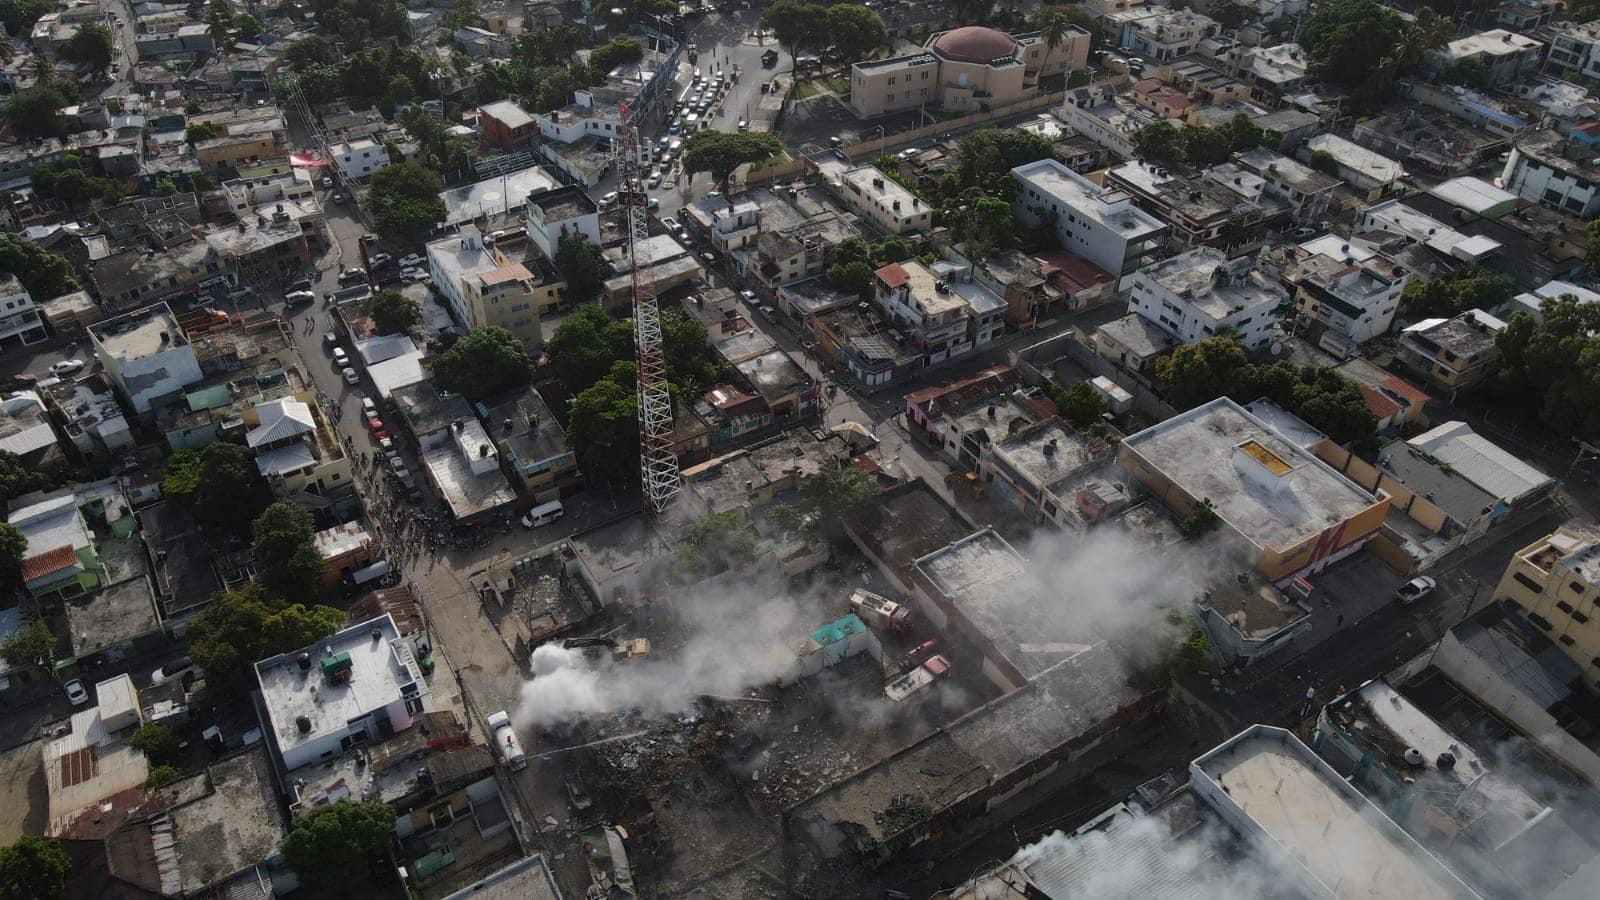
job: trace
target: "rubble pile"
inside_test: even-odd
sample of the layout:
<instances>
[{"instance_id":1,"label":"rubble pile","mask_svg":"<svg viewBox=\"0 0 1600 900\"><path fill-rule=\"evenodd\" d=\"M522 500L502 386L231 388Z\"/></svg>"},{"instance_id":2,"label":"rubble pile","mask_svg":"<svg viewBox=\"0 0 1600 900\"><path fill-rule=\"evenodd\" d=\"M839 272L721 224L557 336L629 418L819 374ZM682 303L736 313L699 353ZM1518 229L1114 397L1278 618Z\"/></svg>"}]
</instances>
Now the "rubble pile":
<instances>
[{"instance_id":1,"label":"rubble pile","mask_svg":"<svg viewBox=\"0 0 1600 900\"><path fill-rule=\"evenodd\" d=\"M660 790L682 781L686 770L710 760L720 760L723 749L731 739L731 732L711 723L701 712L693 711L663 722L649 732L634 739L602 745L596 748L595 758L607 779L626 791L641 793ZM617 716L617 731L626 731L638 725L631 712Z\"/></svg>"}]
</instances>

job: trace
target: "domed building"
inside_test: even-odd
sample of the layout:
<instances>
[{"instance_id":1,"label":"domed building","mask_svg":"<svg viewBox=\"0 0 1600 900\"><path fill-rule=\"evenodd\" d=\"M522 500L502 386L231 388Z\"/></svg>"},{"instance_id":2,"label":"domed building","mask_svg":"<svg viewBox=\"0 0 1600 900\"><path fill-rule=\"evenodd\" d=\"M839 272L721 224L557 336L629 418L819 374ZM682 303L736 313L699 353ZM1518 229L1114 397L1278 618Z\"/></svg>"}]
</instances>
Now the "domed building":
<instances>
[{"instance_id":1,"label":"domed building","mask_svg":"<svg viewBox=\"0 0 1600 900\"><path fill-rule=\"evenodd\" d=\"M930 106L963 114L1008 106L1035 94L1040 76L1051 76L1086 66L1091 35L1075 26L1061 45L1050 51L1038 33L1014 35L983 26L966 26L931 35L921 50L888 59L861 62L853 65L850 104L857 117L867 118Z\"/></svg>"}]
</instances>

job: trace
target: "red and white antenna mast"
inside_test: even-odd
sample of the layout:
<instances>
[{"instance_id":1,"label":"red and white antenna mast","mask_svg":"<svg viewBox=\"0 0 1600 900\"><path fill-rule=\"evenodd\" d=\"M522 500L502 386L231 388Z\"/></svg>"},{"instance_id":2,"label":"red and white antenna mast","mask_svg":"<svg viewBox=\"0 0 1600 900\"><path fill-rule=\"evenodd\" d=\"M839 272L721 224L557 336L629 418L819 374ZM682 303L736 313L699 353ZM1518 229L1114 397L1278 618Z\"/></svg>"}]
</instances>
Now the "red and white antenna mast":
<instances>
[{"instance_id":1,"label":"red and white antenna mast","mask_svg":"<svg viewBox=\"0 0 1600 900\"><path fill-rule=\"evenodd\" d=\"M619 194L625 214L630 265L637 378L637 399L642 482L646 512L653 518L664 513L677 498L681 483L678 462L674 449L673 408L668 386L659 309L652 285L645 280L640 253L649 237L646 190L641 173L638 129L626 103L621 105L623 136L619 167L620 181Z\"/></svg>"}]
</instances>

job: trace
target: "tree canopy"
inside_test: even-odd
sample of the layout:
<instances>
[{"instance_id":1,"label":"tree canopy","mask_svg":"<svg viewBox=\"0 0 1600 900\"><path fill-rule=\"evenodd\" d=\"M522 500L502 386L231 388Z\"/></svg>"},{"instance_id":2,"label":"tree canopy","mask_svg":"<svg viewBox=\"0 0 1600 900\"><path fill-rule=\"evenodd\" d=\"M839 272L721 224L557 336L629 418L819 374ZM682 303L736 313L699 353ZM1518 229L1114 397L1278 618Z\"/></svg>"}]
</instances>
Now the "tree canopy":
<instances>
[{"instance_id":1,"label":"tree canopy","mask_svg":"<svg viewBox=\"0 0 1600 900\"><path fill-rule=\"evenodd\" d=\"M14 587L20 576L20 562L25 556L28 541L25 535L15 526L9 523L0 523L0 590L8 590Z\"/></svg>"},{"instance_id":2,"label":"tree canopy","mask_svg":"<svg viewBox=\"0 0 1600 900\"><path fill-rule=\"evenodd\" d=\"M66 41L61 50L64 57L75 62L87 65L93 70L100 71L109 67L114 57L115 45L110 29L106 26L97 22L92 22L83 25Z\"/></svg>"},{"instance_id":3,"label":"tree canopy","mask_svg":"<svg viewBox=\"0 0 1600 900\"><path fill-rule=\"evenodd\" d=\"M643 48L637 40L623 35L591 50L589 61L590 68L598 75L605 75L620 66L639 62L643 57Z\"/></svg>"},{"instance_id":4,"label":"tree canopy","mask_svg":"<svg viewBox=\"0 0 1600 900\"><path fill-rule=\"evenodd\" d=\"M433 364L433 376L441 389L458 393L473 401L531 383L534 365L522 345L510 331L498 326L490 326L473 331L455 343L450 350L436 359Z\"/></svg>"},{"instance_id":5,"label":"tree canopy","mask_svg":"<svg viewBox=\"0 0 1600 900\"><path fill-rule=\"evenodd\" d=\"M853 466L824 470L803 480L800 486L800 495L803 501L815 515L815 525L825 536L835 539L842 536L846 527L860 519L872 506L877 496L878 486L873 477Z\"/></svg>"},{"instance_id":6,"label":"tree canopy","mask_svg":"<svg viewBox=\"0 0 1600 900\"><path fill-rule=\"evenodd\" d=\"M957 175L962 189L979 188L990 194L1009 201L1016 195L1016 182L1010 171L1015 167L1043 159L1054 158L1054 151L1049 139L1035 133L1018 129L985 128L965 135L957 143Z\"/></svg>"},{"instance_id":7,"label":"tree canopy","mask_svg":"<svg viewBox=\"0 0 1600 900\"><path fill-rule=\"evenodd\" d=\"M36 619L8 636L0 647L0 658L12 666L22 668L39 665L41 660L46 668L53 661L56 644L55 635L43 620Z\"/></svg>"},{"instance_id":8,"label":"tree canopy","mask_svg":"<svg viewBox=\"0 0 1600 900\"><path fill-rule=\"evenodd\" d=\"M1358 104L1365 108L1374 108L1392 92L1401 75L1420 65L1425 53L1454 37L1454 23L1425 6L1418 10L1415 20L1409 22L1400 13L1373 0L1333 0L1316 8L1299 30L1298 38L1310 61L1314 76L1351 89Z\"/></svg>"},{"instance_id":9,"label":"tree canopy","mask_svg":"<svg viewBox=\"0 0 1600 900\"><path fill-rule=\"evenodd\" d=\"M600 297L605 281L605 259L599 248L589 241L582 232L575 229L560 235L556 257L554 261L566 284L567 298L573 305L586 304Z\"/></svg>"},{"instance_id":10,"label":"tree canopy","mask_svg":"<svg viewBox=\"0 0 1600 900\"><path fill-rule=\"evenodd\" d=\"M264 588L273 596L287 600L302 598L319 593L328 565L315 544L315 529L312 515L300 506L286 501L278 501L268 506L253 522L254 537L252 548L256 556L257 573Z\"/></svg>"},{"instance_id":11,"label":"tree canopy","mask_svg":"<svg viewBox=\"0 0 1600 900\"><path fill-rule=\"evenodd\" d=\"M1182 408L1188 409L1225 395L1243 404L1265 397L1323 432L1339 444L1356 444L1361 450L1369 450L1378 422L1368 409L1356 383L1331 367L1299 366L1284 361L1260 366L1250 364L1238 344L1229 338L1218 336L1180 347L1156 362L1157 376L1165 383L1167 400Z\"/></svg>"},{"instance_id":12,"label":"tree canopy","mask_svg":"<svg viewBox=\"0 0 1600 900\"><path fill-rule=\"evenodd\" d=\"M758 536L754 530L730 513L713 513L695 523L690 529L677 555L677 565L683 574L696 579L707 577L740 567L754 560Z\"/></svg>"},{"instance_id":13,"label":"tree canopy","mask_svg":"<svg viewBox=\"0 0 1600 900\"><path fill-rule=\"evenodd\" d=\"M137 729L129 740L129 745L146 756L152 766L169 763L179 756L179 738L170 727L156 723L146 723Z\"/></svg>"},{"instance_id":14,"label":"tree canopy","mask_svg":"<svg viewBox=\"0 0 1600 900\"><path fill-rule=\"evenodd\" d=\"M371 860L385 852L393 838L396 815L393 808L384 803L358 803L346 799L316 808L294 819L281 847L284 859L304 884L315 889L331 891L349 886L352 872L365 872Z\"/></svg>"},{"instance_id":15,"label":"tree canopy","mask_svg":"<svg viewBox=\"0 0 1600 900\"><path fill-rule=\"evenodd\" d=\"M0 0L0 24L4 25L6 32L11 35L28 35L39 17L57 7L54 0Z\"/></svg>"},{"instance_id":16,"label":"tree canopy","mask_svg":"<svg viewBox=\"0 0 1600 900\"><path fill-rule=\"evenodd\" d=\"M571 405L567 436L582 469L590 477L620 484L630 484L638 477L639 457L636 391L631 386L608 374L577 394Z\"/></svg>"},{"instance_id":17,"label":"tree canopy","mask_svg":"<svg viewBox=\"0 0 1600 900\"><path fill-rule=\"evenodd\" d=\"M1083 427L1098 423L1107 409L1106 400L1088 382L1080 381L1065 389L1059 389L1052 392L1052 399L1062 417L1076 426Z\"/></svg>"},{"instance_id":18,"label":"tree canopy","mask_svg":"<svg viewBox=\"0 0 1600 900\"><path fill-rule=\"evenodd\" d=\"M389 239L404 242L416 240L428 234L447 214L438 196L445 187L437 173L415 162L400 162L386 165L373 174L370 182L369 195L372 207L376 210L375 223L380 234Z\"/></svg>"},{"instance_id":19,"label":"tree canopy","mask_svg":"<svg viewBox=\"0 0 1600 900\"><path fill-rule=\"evenodd\" d=\"M242 590L220 593L191 621L189 628L189 653L192 660L205 672L208 686L221 694L235 696L248 692L253 684L253 663L270 656L304 647L337 631L345 623L344 613L332 607L284 603L269 596L263 588L251 587Z\"/></svg>"},{"instance_id":20,"label":"tree canopy","mask_svg":"<svg viewBox=\"0 0 1600 900\"><path fill-rule=\"evenodd\" d=\"M185 505L199 522L241 530L271 502L270 490L261 476L250 451L241 445L220 441L207 446L203 451L179 450L169 457L167 470L163 479L163 494Z\"/></svg>"},{"instance_id":21,"label":"tree canopy","mask_svg":"<svg viewBox=\"0 0 1600 900\"><path fill-rule=\"evenodd\" d=\"M24 833L13 843L0 849L0 887L6 895L39 900L60 900L64 894L66 877L71 868L71 861L58 842Z\"/></svg>"},{"instance_id":22,"label":"tree canopy","mask_svg":"<svg viewBox=\"0 0 1600 900\"><path fill-rule=\"evenodd\" d=\"M878 12L859 4L816 4L784 0L777 0L764 11L760 19L761 27L769 29L792 58L806 51L813 51L839 60L854 61L868 57L888 40L888 32Z\"/></svg>"},{"instance_id":23,"label":"tree canopy","mask_svg":"<svg viewBox=\"0 0 1600 900\"><path fill-rule=\"evenodd\" d=\"M4 110L5 119L18 138L44 138L65 136L70 130L70 125L60 111L68 105L68 98L52 84L40 83L16 92Z\"/></svg>"},{"instance_id":24,"label":"tree canopy","mask_svg":"<svg viewBox=\"0 0 1600 900\"><path fill-rule=\"evenodd\" d=\"M1500 353L1501 381L1518 404L1536 404L1537 418L1557 434L1590 442L1600 441L1600 308L1567 295L1541 303L1542 322L1525 312L1513 313L1495 340Z\"/></svg>"},{"instance_id":25,"label":"tree canopy","mask_svg":"<svg viewBox=\"0 0 1600 900\"><path fill-rule=\"evenodd\" d=\"M37 303L51 299L79 289L70 265L63 256L41 247L17 234L0 233L0 270L13 273Z\"/></svg>"},{"instance_id":26,"label":"tree canopy","mask_svg":"<svg viewBox=\"0 0 1600 900\"><path fill-rule=\"evenodd\" d=\"M51 490L69 480L72 474L59 467L40 469L26 467L17 455L9 451L0 450L0 499L9 500L33 492Z\"/></svg>"},{"instance_id":27,"label":"tree canopy","mask_svg":"<svg viewBox=\"0 0 1600 900\"><path fill-rule=\"evenodd\" d=\"M1429 280L1414 279L1406 284L1401 293L1401 309L1406 316L1417 319L1432 318L1449 318L1472 309L1491 309L1507 301L1515 292L1514 284L1504 277L1474 268L1466 268L1452 273L1445 278Z\"/></svg>"},{"instance_id":28,"label":"tree canopy","mask_svg":"<svg viewBox=\"0 0 1600 900\"><path fill-rule=\"evenodd\" d=\"M1142 158L1171 164L1184 163L1199 167L1207 167L1227 161L1233 153L1270 143L1270 133L1252 123L1247 116L1240 114L1220 126L1191 125L1180 128L1165 119L1150 123L1133 134L1130 141L1137 155Z\"/></svg>"},{"instance_id":29,"label":"tree canopy","mask_svg":"<svg viewBox=\"0 0 1600 900\"><path fill-rule=\"evenodd\" d=\"M371 303L370 312L377 330L382 334L394 334L408 332L422 323L421 305L415 300L407 297L398 291L391 289L386 289L378 293Z\"/></svg>"},{"instance_id":30,"label":"tree canopy","mask_svg":"<svg viewBox=\"0 0 1600 900\"><path fill-rule=\"evenodd\" d=\"M682 161L683 170L688 177L700 172L709 172L725 196L729 194L729 181L734 171L741 165L748 163L754 164L775 157L783 152L783 142L773 134L762 132L740 132L700 131L691 136L685 143Z\"/></svg>"},{"instance_id":31,"label":"tree canopy","mask_svg":"<svg viewBox=\"0 0 1600 900\"><path fill-rule=\"evenodd\" d=\"M584 391L605 376L615 361L632 355L632 330L627 322L615 319L597 305L580 306L565 318L545 345L545 353L556 376L567 389L575 394Z\"/></svg>"}]
</instances>

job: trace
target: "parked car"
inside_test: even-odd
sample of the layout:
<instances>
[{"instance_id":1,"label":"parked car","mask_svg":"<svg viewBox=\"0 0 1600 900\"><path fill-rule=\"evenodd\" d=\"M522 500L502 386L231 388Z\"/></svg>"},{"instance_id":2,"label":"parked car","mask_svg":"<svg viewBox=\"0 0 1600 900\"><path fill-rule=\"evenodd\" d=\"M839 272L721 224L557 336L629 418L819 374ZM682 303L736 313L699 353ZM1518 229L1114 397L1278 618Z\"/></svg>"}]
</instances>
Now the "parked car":
<instances>
[{"instance_id":1,"label":"parked car","mask_svg":"<svg viewBox=\"0 0 1600 900\"><path fill-rule=\"evenodd\" d=\"M842 147L843 141L842 137L836 135L829 138L830 147L837 148Z\"/></svg>"},{"instance_id":2,"label":"parked car","mask_svg":"<svg viewBox=\"0 0 1600 900\"><path fill-rule=\"evenodd\" d=\"M336 332L331 330L324 333L322 337L324 346L329 348L337 346L339 339Z\"/></svg>"},{"instance_id":3,"label":"parked car","mask_svg":"<svg viewBox=\"0 0 1600 900\"><path fill-rule=\"evenodd\" d=\"M151 685L154 686L179 677L193 668L192 660L186 656L172 661L155 670L151 676Z\"/></svg>"},{"instance_id":4,"label":"parked car","mask_svg":"<svg viewBox=\"0 0 1600 900\"><path fill-rule=\"evenodd\" d=\"M367 423L373 437L380 442L389 436L387 431L381 420L371 419Z\"/></svg>"},{"instance_id":5,"label":"parked car","mask_svg":"<svg viewBox=\"0 0 1600 900\"><path fill-rule=\"evenodd\" d=\"M569 801L574 809L580 811L589 809L592 805L592 800L587 793L582 782L576 773L565 775L564 784Z\"/></svg>"},{"instance_id":6,"label":"parked car","mask_svg":"<svg viewBox=\"0 0 1600 900\"><path fill-rule=\"evenodd\" d=\"M418 267L409 267L401 270L400 275L401 279L408 283L423 283L431 281L431 276L428 271Z\"/></svg>"},{"instance_id":7,"label":"parked car","mask_svg":"<svg viewBox=\"0 0 1600 900\"><path fill-rule=\"evenodd\" d=\"M342 285L347 285L368 280L368 276L365 269L359 267L355 267L342 271L338 277L338 282Z\"/></svg>"},{"instance_id":8,"label":"parked car","mask_svg":"<svg viewBox=\"0 0 1600 900\"><path fill-rule=\"evenodd\" d=\"M755 292L748 289L740 290L740 296L743 301L748 304L753 305L759 304L759 299Z\"/></svg>"},{"instance_id":9,"label":"parked car","mask_svg":"<svg viewBox=\"0 0 1600 900\"><path fill-rule=\"evenodd\" d=\"M349 359L348 355L342 347L334 347L331 354L333 360L336 368L341 368L349 365Z\"/></svg>"},{"instance_id":10,"label":"parked car","mask_svg":"<svg viewBox=\"0 0 1600 900\"><path fill-rule=\"evenodd\" d=\"M666 217L661 220L661 224L668 233L672 233L678 230L679 224L677 220L671 217Z\"/></svg>"},{"instance_id":11,"label":"parked car","mask_svg":"<svg viewBox=\"0 0 1600 900\"><path fill-rule=\"evenodd\" d=\"M294 291L286 294L284 298L286 306L290 308L303 305L308 305L315 302L316 297L315 293L309 290L304 290L300 291Z\"/></svg>"},{"instance_id":12,"label":"parked car","mask_svg":"<svg viewBox=\"0 0 1600 900\"><path fill-rule=\"evenodd\" d=\"M342 379L349 385L354 386L359 384L359 376L353 368L345 367L340 372Z\"/></svg>"},{"instance_id":13,"label":"parked car","mask_svg":"<svg viewBox=\"0 0 1600 900\"><path fill-rule=\"evenodd\" d=\"M51 365L48 370L51 375L59 377L73 374L80 371L85 367L85 363L81 360L77 359L70 359L58 362Z\"/></svg>"},{"instance_id":14,"label":"parked car","mask_svg":"<svg viewBox=\"0 0 1600 900\"><path fill-rule=\"evenodd\" d=\"M310 292L313 288L312 282L308 279L299 279L289 285L287 289L288 293L301 292Z\"/></svg>"},{"instance_id":15,"label":"parked car","mask_svg":"<svg viewBox=\"0 0 1600 900\"><path fill-rule=\"evenodd\" d=\"M392 457L388 460L390 468L396 478L409 478L410 474L403 461L398 456Z\"/></svg>"},{"instance_id":16,"label":"parked car","mask_svg":"<svg viewBox=\"0 0 1600 900\"><path fill-rule=\"evenodd\" d=\"M369 397L362 397L361 404L363 413L369 417L377 417L377 410L375 401Z\"/></svg>"},{"instance_id":17,"label":"parked car","mask_svg":"<svg viewBox=\"0 0 1600 900\"><path fill-rule=\"evenodd\" d=\"M600 210L604 211L616 208L619 205L620 197L617 191L613 191L607 193L601 197L598 205Z\"/></svg>"},{"instance_id":18,"label":"parked car","mask_svg":"<svg viewBox=\"0 0 1600 900\"><path fill-rule=\"evenodd\" d=\"M85 705L89 698L88 693L82 681L78 679L72 679L62 684L70 704L75 707Z\"/></svg>"},{"instance_id":19,"label":"parked car","mask_svg":"<svg viewBox=\"0 0 1600 900\"><path fill-rule=\"evenodd\" d=\"M415 267L423 267L426 263L426 259L418 254L412 253L405 256L401 257L398 263L402 268Z\"/></svg>"},{"instance_id":20,"label":"parked car","mask_svg":"<svg viewBox=\"0 0 1600 900\"><path fill-rule=\"evenodd\" d=\"M1395 598L1403 605L1408 605L1413 603L1432 592L1436 587L1436 581L1430 576L1417 576L1403 585L1396 591Z\"/></svg>"},{"instance_id":21,"label":"parked car","mask_svg":"<svg viewBox=\"0 0 1600 900\"><path fill-rule=\"evenodd\" d=\"M662 173L658 170L651 173L647 181L647 186L652 189L659 187L663 179Z\"/></svg>"},{"instance_id":22,"label":"parked car","mask_svg":"<svg viewBox=\"0 0 1600 900\"><path fill-rule=\"evenodd\" d=\"M771 68L775 67L778 61L779 55L775 50L769 49L761 55L761 63L764 68Z\"/></svg>"}]
</instances>

